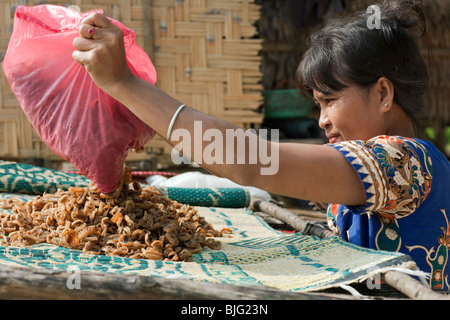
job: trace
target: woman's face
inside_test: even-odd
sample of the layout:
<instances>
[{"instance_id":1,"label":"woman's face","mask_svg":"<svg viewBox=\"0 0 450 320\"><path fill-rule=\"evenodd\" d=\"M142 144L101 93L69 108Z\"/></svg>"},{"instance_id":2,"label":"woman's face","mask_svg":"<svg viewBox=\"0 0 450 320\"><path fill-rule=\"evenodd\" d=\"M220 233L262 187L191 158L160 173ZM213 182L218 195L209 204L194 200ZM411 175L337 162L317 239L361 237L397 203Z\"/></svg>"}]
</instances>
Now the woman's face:
<instances>
[{"instance_id":1,"label":"woman's face","mask_svg":"<svg viewBox=\"0 0 450 320\"><path fill-rule=\"evenodd\" d=\"M350 86L340 91L328 94L324 94L314 90L313 93L314 99L320 108L320 113L319 126L324 129L327 137L330 143L334 143L349 140L367 140L376 136L385 134L386 130L382 115L380 111L380 97L371 89L363 89L356 86Z\"/></svg>"}]
</instances>

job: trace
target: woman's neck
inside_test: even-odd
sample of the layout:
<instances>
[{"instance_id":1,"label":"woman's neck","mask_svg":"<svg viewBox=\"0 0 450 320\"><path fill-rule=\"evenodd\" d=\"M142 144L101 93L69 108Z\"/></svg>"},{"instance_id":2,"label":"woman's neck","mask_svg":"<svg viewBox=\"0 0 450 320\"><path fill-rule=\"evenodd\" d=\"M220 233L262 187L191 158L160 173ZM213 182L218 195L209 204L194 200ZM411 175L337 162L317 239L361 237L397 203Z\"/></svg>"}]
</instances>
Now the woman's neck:
<instances>
[{"instance_id":1,"label":"woman's neck","mask_svg":"<svg viewBox=\"0 0 450 320\"><path fill-rule=\"evenodd\" d=\"M414 122L404 111L400 106L394 103L390 112L390 123L387 129L387 135L395 135L413 138L417 137L415 130Z\"/></svg>"}]
</instances>

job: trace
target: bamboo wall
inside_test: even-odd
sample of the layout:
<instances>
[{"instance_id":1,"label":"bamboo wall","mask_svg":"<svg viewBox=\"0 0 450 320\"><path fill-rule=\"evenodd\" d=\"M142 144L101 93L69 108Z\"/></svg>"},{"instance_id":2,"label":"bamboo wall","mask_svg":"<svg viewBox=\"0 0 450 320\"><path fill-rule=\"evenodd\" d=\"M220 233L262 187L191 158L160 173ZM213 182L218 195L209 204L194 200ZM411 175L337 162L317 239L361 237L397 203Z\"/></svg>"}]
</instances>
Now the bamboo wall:
<instances>
[{"instance_id":1,"label":"bamboo wall","mask_svg":"<svg viewBox=\"0 0 450 320\"><path fill-rule=\"evenodd\" d=\"M436 136L433 141L442 149L446 151L450 159L450 142L446 132L446 128L450 127L450 0L430 0L424 2L424 7L427 20L427 38L421 42L421 50L429 71L430 77L430 85L424 97L424 101L426 108L425 114L422 117L422 125L434 128L436 132ZM431 56L429 53L429 48L431 51Z\"/></svg>"},{"instance_id":2,"label":"bamboo wall","mask_svg":"<svg viewBox=\"0 0 450 320\"><path fill-rule=\"evenodd\" d=\"M235 123L246 128L262 122L263 114L255 112L262 103L262 92L260 64L261 58L258 54L262 47L261 40L252 38L257 34L255 23L260 17L259 7L248 0L235 0L231 1L213 0L178 1L154 0L152 9L154 57L157 65L159 81L158 86L173 97L201 111Z\"/></svg>"},{"instance_id":3,"label":"bamboo wall","mask_svg":"<svg viewBox=\"0 0 450 320\"><path fill-rule=\"evenodd\" d=\"M261 47L261 40L253 39L257 32L255 23L259 18L259 7L250 0L112 0L51 0L47 1L29 0L0 0L0 57L3 61L13 27L15 5L36 5L44 3L60 5L77 5L82 12L100 8L104 10L106 15L118 20L135 31L137 43L148 52L158 71L158 86L174 97L199 110L230 121L247 128L262 123L263 115L257 111L262 102L262 93L259 51ZM0 71L0 159L17 159L38 158L52 160L59 160L41 141L20 108L2 71ZM161 138L157 137L145 147L146 153L140 154L131 153L128 160L147 159L150 153L169 154L171 149Z\"/></svg>"}]
</instances>

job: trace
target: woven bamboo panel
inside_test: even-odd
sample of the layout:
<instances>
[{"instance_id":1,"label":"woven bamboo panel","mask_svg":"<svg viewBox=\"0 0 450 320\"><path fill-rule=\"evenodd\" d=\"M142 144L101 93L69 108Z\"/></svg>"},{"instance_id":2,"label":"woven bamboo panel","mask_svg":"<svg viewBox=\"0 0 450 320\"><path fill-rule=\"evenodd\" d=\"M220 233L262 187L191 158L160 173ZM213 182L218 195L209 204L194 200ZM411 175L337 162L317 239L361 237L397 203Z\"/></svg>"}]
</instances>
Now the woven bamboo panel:
<instances>
[{"instance_id":1,"label":"woven bamboo panel","mask_svg":"<svg viewBox=\"0 0 450 320\"><path fill-rule=\"evenodd\" d=\"M76 5L84 12L95 9L103 9L106 15L118 20L135 31L137 43L148 52L158 71L158 86L174 97L199 110L227 120L247 128L262 122L263 114L256 112L262 102L262 93L259 50L261 50L261 41L253 38L257 33L255 23L259 18L259 7L249 0L231 0L227 1L209 0L75 0L71 1L63 0L0 0L0 57L4 57L13 27L14 11L17 5L36 5L44 3L59 5ZM41 141L22 112L1 70L1 80L0 95L0 158L22 159L27 158L59 159ZM138 154L130 154L129 160L139 160L148 158L148 153L169 154L171 149L160 137L156 138L145 147L146 153Z\"/></svg>"},{"instance_id":2,"label":"woven bamboo panel","mask_svg":"<svg viewBox=\"0 0 450 320\"><path fill-rule=\"evenodd\" d=\"M159 79L158 86L177 99L201 111L232 122L244 127L249 127L253 124L262 122L262 114L254 111L262 104L262 75L260 71L261 58L258 54L262 46L260 39L251 39L258 33L254 25L260 15L260 7L249 0L232 0L228 1L204 0L177 1L173 0L154 0L152 9L154 52L154 60L157 66Z\"/></svg>"},{"instance_id":3,"label":"woven bamboo panel","mask_svg":"<svg viewBox=\"0 0 450 320\"><path fill-rule=\"evenodd\" d=\"M262 105L262 74L260 70L261 60L259 53L262 47L262 40L253 38L258 34L255 25L260 16L260 6L249 0L232 0L228 1L210 0L152 0L153 58L158 70L158 86L173 97L201 111L232 122L246 128L262 123L263 114L255 111ZM150 146L156 146L161 139L155 139ZM167 144L162 142L161 146L167 151Z\"/></svg>"},{"instance_id":4,"label":"woven bamboo panel","mask_svg":"<svg viewBox=\"0 0 450 320\"><path fill-rule=\"evenodd\" d=\"M428 67L430 78L430 86L424 97L424 100L427 110L423 116L423 125L434 128L436 135L434 142L443 149L447 151L447 154L450 158L450 152L448 145L448 139L446 133L446 127L450 127L450 26L450 1L446 0L435 0L425 2L425 12L427 19L427 27L428 31L427 36L428 43L422 41L421 46L423 55ZM428 49L432 52L430 56Z\"/></svg>"}]
</instances>

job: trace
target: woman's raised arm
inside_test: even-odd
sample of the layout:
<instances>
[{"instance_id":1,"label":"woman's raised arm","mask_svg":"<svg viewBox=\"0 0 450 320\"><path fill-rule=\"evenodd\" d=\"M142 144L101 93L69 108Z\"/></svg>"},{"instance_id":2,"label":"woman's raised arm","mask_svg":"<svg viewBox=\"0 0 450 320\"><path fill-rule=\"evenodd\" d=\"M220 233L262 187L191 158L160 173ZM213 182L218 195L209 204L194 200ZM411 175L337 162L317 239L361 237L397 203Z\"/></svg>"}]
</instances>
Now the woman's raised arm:
<instances>
[{"instance_id":1,"label":"woman's raised arm","mask_svg":"<svg viewBox=\"0 0 450 320\"><path fill-rule=\"evenodd\" d=\"M357 174L345 158L336 150L327 146L270 142L250 132L245 132L236 125L200 112L190 107L182 109L177 118L173 119L182 103L171 97L153 85L136 77L128 67L126 62L122 31L101 14L95 13L85 19L80 28L80 36L74 40L75 51L72 56L78 63L85 67L95 83L103 90L125 106L160 135L166 139L171 121L173 125L169 142L210 172L218 176L225 177L239 184L253 186L278 194L309 200L331 203L341 203L351 205L365 205L365 192ZM192 139L175 140L175 132L188 134ZM229 143L240 139L243 144ZM220 136L224 141L216 141ZM262 155L261 150L267 151Z\"/></svg>"}]
</instances>

